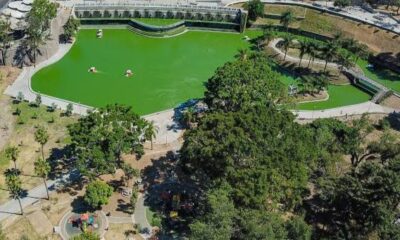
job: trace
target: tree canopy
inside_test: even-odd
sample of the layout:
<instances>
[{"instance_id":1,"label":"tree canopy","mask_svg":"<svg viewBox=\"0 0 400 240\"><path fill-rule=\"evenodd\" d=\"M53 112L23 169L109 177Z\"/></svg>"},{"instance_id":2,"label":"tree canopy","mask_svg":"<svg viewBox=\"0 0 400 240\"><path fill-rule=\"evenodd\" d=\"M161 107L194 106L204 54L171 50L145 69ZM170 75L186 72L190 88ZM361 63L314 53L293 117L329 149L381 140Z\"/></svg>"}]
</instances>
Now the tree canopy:
<instances>
[{"instance_id":1,"label":"tree canopy","mask_svg":"<svg viewBox=\"0 0 400 240\"><path fill-rule=\"evenodd\" d=\"M259 0L251 0L247 3L246 8L248 11L248 17L249 19L254 21L255 20L259 17L261 16L262 17L264 13L264 4Z\"/></svg>"},{"instance_id":2,"label":"tree canopy","mask_svg":"<svg viewBox=\"0 0 400 240\"><path fill-rule=\"evenodd\" d=\"M149 123L133 112L131 107L120 105L110 105L92 112L80 119L77 123L73 124L68 127L69 133L71 137L73 151L77 159L77 166L81 174L93 178L105 173L113 173L117 167L122 168L121 153L133 153L140 156L144 153L142 144L145 140L144 135L146 129Z\"/></svg>"},{"instance_id":3,"label":"tree canopy","mask_svg":"<svg viewBox=\"0 0 400 240\"><path fill-rule=\"evenodd\" d=\"M251 54L246 61L240 60L229 62L217 69L213 77L210 78L206 84L205 101L210 109L214 110L218 109L224 111L235 111L252 108L256 106L266 106L284 100L287 96L287 90L285 86L280 80L280 74L273 70L269 64L270 60L266 57L260 54Z\"/></svg>"},{"instance_id":4,"label":"tree canopy","mask_svg":"<svg viewBox=\"0 0 400 240\"><path fill-rule=\"evenodd\" d=\"M85 203L87 203L91 208L96 209L108 203L108 198L112 195L113 189L113 188L103 181L97 180L98 181L91 182L87 187L86 192L84 198Z\"/></svg>"}]
</instances>

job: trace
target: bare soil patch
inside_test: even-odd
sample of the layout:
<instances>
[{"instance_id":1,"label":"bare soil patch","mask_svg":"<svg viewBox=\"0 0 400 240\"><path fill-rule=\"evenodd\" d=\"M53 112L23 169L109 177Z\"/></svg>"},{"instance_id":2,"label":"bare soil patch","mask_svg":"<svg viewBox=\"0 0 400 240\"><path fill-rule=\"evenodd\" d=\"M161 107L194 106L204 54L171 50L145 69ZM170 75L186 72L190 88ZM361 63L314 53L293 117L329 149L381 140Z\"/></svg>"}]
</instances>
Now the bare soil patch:
<instances>
[{"instance_id":1,"label":"bare soil patch","mask_svg":"<svg viewBox=\"0 0 400 240\"><path fill-rule=\"evenodd\" d=\"M109 229L105 235L105 239L108 240L129 240L127 239L134 240L141 240L143 239L140 235L136 234L136 230L133 225L134 224L109 224Z\"/></svg>"},{"instance_id":2,"label":"bare soil patch","mask_svg":"<svg viewBox=\"0 0 400 240\"><path fill-rule=\"evenodd\" d=\"M391 96L385 99L381 104L381 105L397 109L400 109L400 98L394 95L391 95Z\"/></svg>"}]
</instances>

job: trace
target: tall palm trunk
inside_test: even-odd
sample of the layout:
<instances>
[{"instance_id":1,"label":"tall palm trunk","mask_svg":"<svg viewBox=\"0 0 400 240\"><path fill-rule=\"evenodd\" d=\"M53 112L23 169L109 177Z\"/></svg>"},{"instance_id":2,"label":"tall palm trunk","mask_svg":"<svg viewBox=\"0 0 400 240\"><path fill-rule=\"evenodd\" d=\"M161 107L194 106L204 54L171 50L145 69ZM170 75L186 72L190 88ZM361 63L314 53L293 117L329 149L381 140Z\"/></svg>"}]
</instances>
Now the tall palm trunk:
<instances>
[{"instance_id":1,"label":"tall palm trunk","mask_svg":"<svg viewBox=\"0 0 400 240\"><path fill-rule=\"evenodd\" d=\"M286 47L284 58L283 60L285 61L287 54L288 49Z\"/></svg>"},{"instance_id":2,"label":"tall palm trunk","mask_svg":"<svg viewBox=\"0 0 400 240\"><path fill-rule=\"evenodd\" d=\"M325 61L324 72L326 72L327 65L328 63L328 59Z\"/></svg>"},{"instance_id":3,"label":"tall palm trunk","mask_svg":"<svg viewBox=\"0 0 400 240\"><path fill-rule=\"evenodd\" d=\"M153 137L150 138L151 144L151 150L153 150Z\"/></svg>"},{"instance_id":4,"label":"tall palm trunk","mask_svg":"<svg viewBox=\"0 0 400 240\"><path fill-rule=\"evenodd\" d=\"M47 196L47 200L51 199L49 197L49 193L47 184L46 179L47 178L43 177L43 181L45 186Z\"/></svg>"},{"instance_id":5,"label":"tall palm trunk","mask_svg":"<svg viewBox=\"0 0 400 240\"><path fill-rule=\"evenodd\" d=\"M309 68L311 63L312 57L313 56L310 56L307 68Z\"/></svg>"},{"instance_id":6,"label":"tall palm trunk","mask_svg":"<svg viewBox=\"0 0 400 240\"><path fill-rule=\"evenodd\" d=\"M17 199L19 203L20 209L20 210L21 213L19 214L24 215L24 213L21 201L20 197L17 198Z\"/></svg>"},{"instance_id":7,"label":"tall palm trunk","mask_svg":"<svg viewBox=\"0 0 400 240\"><path fill-rule=\"evenodd\" d=\"M301 66L301 64L303 57L302 55L300 58L299 65L300 68Z\"/></svg>"},{"instance_id":8,"label":"tall palm trunk","mask_svg":"<svg viewBox=\"0 0 400 240\"><path fill-rule=\"evenodd\" d=\"M6 58L5 60L6 56L5 57L6 54L4 49L6 48L3 46L3 50L1 50L2 62L5 67L6 63Z\"/></svg>"},{"instance_id":9,"label":"tall palm trunk","mask_svg":"<svg viewBox=\"0 0 400 240\"><path fill-rule=\"evenodd\" d=\"M13 160L14 164L14 168L17 169L16 162L16 160Z\"/></svg>"}]
</instances>

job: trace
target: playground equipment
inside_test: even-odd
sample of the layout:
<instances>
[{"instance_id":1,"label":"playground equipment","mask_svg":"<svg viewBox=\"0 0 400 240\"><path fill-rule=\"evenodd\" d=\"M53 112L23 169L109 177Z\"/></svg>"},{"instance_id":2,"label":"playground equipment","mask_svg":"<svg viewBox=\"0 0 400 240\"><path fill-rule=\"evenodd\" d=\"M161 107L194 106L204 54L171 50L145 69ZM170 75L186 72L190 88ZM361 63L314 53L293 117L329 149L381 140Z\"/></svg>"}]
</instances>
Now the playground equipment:
<instances>
[{"instance_id":1,"label":"playground equipment","mask_svg":"<svg viewBox=\"0 0 400 240\"><path fill-rule=\"evenodd\" d=\"M69 223L71 223L73 227L80 228L82 232L91 231L98 229L97 216L96 214L91 215L87 213L85 213L80 215L76 218L71 217L69 220Z\"/></svg>"}]
</instances>

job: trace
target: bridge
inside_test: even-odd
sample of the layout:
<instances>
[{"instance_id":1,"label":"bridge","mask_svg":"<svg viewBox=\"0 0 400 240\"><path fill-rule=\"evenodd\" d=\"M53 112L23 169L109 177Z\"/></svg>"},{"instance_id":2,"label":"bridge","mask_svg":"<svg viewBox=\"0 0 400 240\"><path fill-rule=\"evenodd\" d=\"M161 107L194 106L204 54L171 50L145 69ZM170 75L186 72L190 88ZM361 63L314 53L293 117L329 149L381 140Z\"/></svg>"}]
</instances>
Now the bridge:
<instances>
[{"instance_id":1,"label":"bridge","mask_svg":"<svg viewBox=\"0 0 400 240\"><path fill-rule=\"evenodd\" d=\"M343 70L345 74L349 76L352 81L353 84L365 90L370 93L374 94L374 95L371 101L375 103L378 103L384 99L387 95L391 93L391 90L383 85L373 80L372 80L364 75L356 72L350 69L345 69Z\"/></svg>"}]
</instances>

